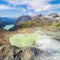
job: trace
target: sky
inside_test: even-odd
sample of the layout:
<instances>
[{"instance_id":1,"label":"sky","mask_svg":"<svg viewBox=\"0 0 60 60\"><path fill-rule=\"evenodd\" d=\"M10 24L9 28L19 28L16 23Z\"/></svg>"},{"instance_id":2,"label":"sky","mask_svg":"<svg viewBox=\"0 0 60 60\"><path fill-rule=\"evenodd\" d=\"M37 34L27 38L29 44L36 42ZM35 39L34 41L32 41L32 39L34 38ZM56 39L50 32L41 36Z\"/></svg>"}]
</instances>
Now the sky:
<instances>
[{"instance_id":1,"label":"sky","mask_svg":"<svg viewBox=\"0 0 60 60\"><path fill-rule=\"evenodd\" d=\"M60 13L60 0L0 0L0 17L18 17L22 15L33 15L42 14L40 13L45 14L56 13Z\"/></svg>"}]
</instances>

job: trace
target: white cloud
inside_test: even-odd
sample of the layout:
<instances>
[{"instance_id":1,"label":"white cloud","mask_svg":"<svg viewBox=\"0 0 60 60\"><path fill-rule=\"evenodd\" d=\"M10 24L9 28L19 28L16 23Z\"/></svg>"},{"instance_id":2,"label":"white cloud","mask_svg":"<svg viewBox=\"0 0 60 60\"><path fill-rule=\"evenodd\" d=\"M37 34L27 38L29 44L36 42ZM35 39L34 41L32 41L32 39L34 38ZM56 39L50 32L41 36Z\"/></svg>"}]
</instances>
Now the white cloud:
<instances>
[{"instance_id":1,"label":"white cloud","mask_svg":"<svg viewBox=\"0 0 60 60\"><path fill-rule=\"evenodd\" d=\"M44 10L48 10L50 7L50 5L46 3L52 0L4 0L11 4L15 6L16 6L24 4L26 5L37 12Z\"/></svg>"},{"instance_id":2,"label":"white cloud","mask_svg":"<svg viewBox=\"0 0 60 60\"><path fill-rule=\"evenodd\" d=\"M53 4L55 5L50 5L50 8L47 12L48 14L53 13L57 13L59 11L55 11L56 9L60 9L60 4ZM60 12L59 12L59 13L60 13Z\"/></svg>"},{"instance_id":3,"label":"white cloud","mask_svg":"<svg viewBox=\"0 0 60 60\"><path fill-rule=\"evenodd\" d=\"M60 4L56 4L54 5L47 3L53 0L3 0L6 1L10 4L11 4L15 7L21 5L27 5L27 9L29 10L32 9L36 12L47 11L52 11L50 10L60 8ZM28 11L25 9L23 9L23 11ZM18 10L18 9L17 8L17 10ZM31 13L30 12L30 14L31 14Z\"/></svg>"},{"instance_id":4,"label":"white cloud","mask_svg":"<svg viewBox=\"0 0 60 60\"><path fill-rule=\"evenodd\" d=\"M15 5L26 4L30 4L30 3L35 5L36 4L40 4L45 3L50 1L52 0L3 0L9 2L11 4Z\"/></svg>"},{"instance_id":5,"label":"white cloud","mask_svg":"<svg viewBox=\"0 0 60 60\"><path fill-rule=\"evenodd\" d=\"M26 9L22 7L23 8L21 8L24 13L26 11Z\"/></svg>"},{"instance_id":6,"label":"white cloud","mask_svg":"<svg viewBox=\"0 0 60 60\"><path fill-rule=\"evenodd\" d=\"M11 8L11 7L6 5L1 4L0 6L0 10L12 9Z\"/></svg>"},{"instance_id":7,"label":"white cloud","mask_svg":"<svg viewBox=\"0 0 60 60\"><path fill-rule=\"evenodd\" d=\"M25 8L21 7L16 7L13 9L24 12L27 10Z\"/></svg>"},{"instance_id":8,"label":"white cloud","mask_svg":"<svg viewBox=\"0 0 60 60\"><path fill-rule=\"evenodd\" d=\"M31 12L30 12L27 14L33 16L35 15Z\"/></svg>"},{"instance_id":9,"label":"white cloud","mask_svg":"<svg viewBox=\"0 0 60 60\"><path fill-rule=\"evenodd\" d=\"M51 5L51 9L55 9L60 8L60 4L53 4L55 5Z\"/></svg>"}]
</instances>

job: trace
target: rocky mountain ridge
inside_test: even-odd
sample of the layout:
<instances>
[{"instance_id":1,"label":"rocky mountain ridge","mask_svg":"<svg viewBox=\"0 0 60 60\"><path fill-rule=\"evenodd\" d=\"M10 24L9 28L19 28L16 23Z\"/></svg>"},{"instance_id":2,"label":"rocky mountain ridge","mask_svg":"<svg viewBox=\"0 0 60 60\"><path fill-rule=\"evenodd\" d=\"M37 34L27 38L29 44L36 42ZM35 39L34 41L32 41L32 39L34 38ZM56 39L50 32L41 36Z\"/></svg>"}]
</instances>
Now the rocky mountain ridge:
<instances>
[{"instance_id":1,"label":"rocky mountain ridge","mask_svg":"<svg viewBox=\"0 0 60 60\"><path fill-rule=\"evenodd\" d=\"M49 25L54 25L56 23L60 22L60 20L56 19L58 18L58 15L57 14L53 14L53 17L55 18L50 18L50 17L46 15L40 15L42 14L35 16L29 19L28 17L30 17L26 15L25 17L25 15L18 18L17 21L19 22L16 22L15 26L9 30L15 30L19 28L26 27L38 26ZM52 15L51 14L51 16L52 16ZM20 20L20 18L21 18L21 19Z\"/></svg>"}]
</instances>

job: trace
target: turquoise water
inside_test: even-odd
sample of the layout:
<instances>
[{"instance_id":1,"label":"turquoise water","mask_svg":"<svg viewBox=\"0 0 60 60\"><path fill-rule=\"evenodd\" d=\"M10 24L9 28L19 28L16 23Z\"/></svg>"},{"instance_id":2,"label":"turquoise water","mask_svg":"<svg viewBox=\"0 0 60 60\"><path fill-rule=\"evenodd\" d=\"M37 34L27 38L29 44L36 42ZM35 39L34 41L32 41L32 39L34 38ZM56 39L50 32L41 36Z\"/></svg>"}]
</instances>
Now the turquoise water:
<instances>
[{"instance_id":1,"label":"turquoise water","mask_svg":"<svg viewBox=\"0 0 60 60\"><path fill-rule=\"evenodd\" d=\"M9 30L10 29L15 26L12 24L10 25L6 25L3 29Z\"/></svg>"}]
</instances>

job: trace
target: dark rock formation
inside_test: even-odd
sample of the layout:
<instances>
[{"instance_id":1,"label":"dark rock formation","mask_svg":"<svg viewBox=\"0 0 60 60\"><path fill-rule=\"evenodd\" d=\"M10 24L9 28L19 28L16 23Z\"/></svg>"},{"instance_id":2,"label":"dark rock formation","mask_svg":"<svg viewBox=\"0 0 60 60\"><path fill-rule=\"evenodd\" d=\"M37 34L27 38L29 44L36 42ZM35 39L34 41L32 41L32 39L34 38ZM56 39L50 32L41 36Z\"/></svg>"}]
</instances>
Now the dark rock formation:
<instances>
[{"instance_id":1,"label":"dark rock formation","mask_svg":"<svg viewBox=\"0 0 60 60\"><path fill-rule=\"evenodd\" d=\"M6 24L4 21L0 21L0 29L2 29Z\"/></svg>"},{"instance_id":2,"label":"dark rock formation","mask_svg":"<svg viewBox=\"0 0 60 60\"><path fill-rule=\"evenodd\" d=\"M18 25L16 25L12 28L8 30L10 31L14 31L18 29L19 28L21 27Z\"/></svg>"},{"instance_id":3,"label":"dark rock formation","mask_svg":"<svg viewBox=\"0 0 60 60\"><path fill-rule=\"evenodd\" d=\"M32 19L32 17L28 15L23 15L21 16L17 19L16 24L22 21L27 21Z\"/></svg>"}]
</instances>

